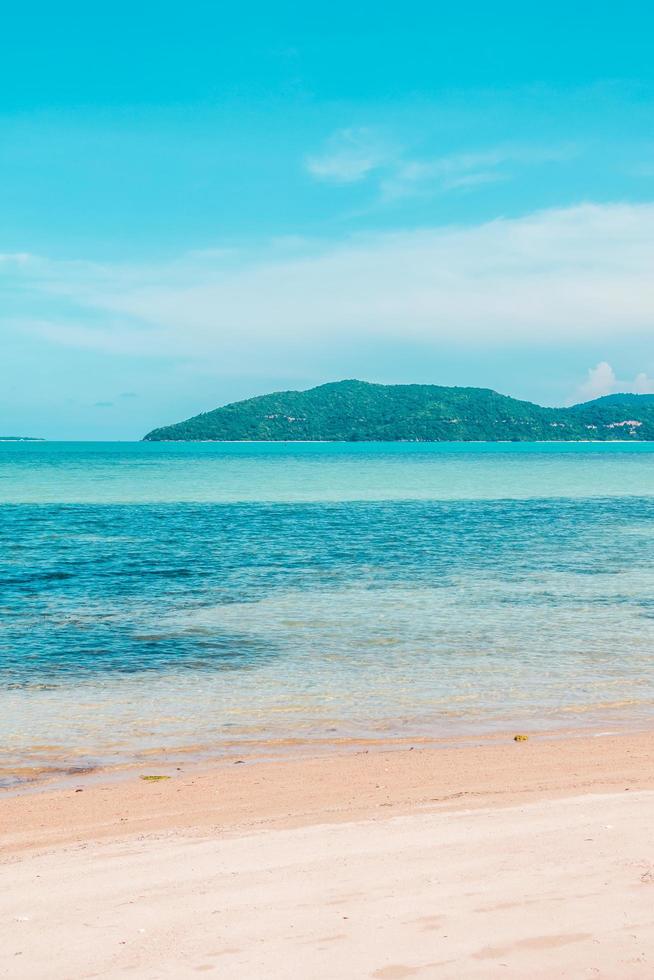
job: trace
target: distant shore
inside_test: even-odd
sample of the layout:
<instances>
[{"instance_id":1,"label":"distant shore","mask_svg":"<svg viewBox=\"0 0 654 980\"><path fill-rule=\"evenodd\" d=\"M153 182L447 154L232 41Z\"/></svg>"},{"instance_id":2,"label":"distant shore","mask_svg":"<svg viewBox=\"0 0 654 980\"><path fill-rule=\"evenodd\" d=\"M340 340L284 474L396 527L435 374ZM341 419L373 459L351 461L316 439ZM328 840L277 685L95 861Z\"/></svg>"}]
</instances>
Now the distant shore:
<instances>
[{"instance_id":1,"label":"distant shore","mask_svg":"<svg viewBox=\"0 0 654 980\"><path fill-rule=\"evenodd\" d=\"M646 446L654 444L654 439L584 439L554 440L550 439L520 440L501 439L485 440L481 439L459 440L359 440L355 441L326 439L317 440L303 439L165 439L149 440L144 438L91 440L87 439L49 439L34 437L19 438L0 437L0 443L36 443L50 446L65 445L149 445L157 446L168 445L280 445L288 446L301 445L336 445L350 448L356 446L491 446L503 445L517 447L538 445L557 446L590 445L601 447L617 445Z\"/></svg>"},{"instance_id":2,"label":"distant shore","mask_svg":"<svg viewBox=\"0 0 654 980\"><path fill-rule=\"evenodd\" d=\"M150 431L144 437L144 441L261 439L273 441L319 439L353 442L376 440L444 442L455 441L549 441L554 435L563 441L612 440L615 435L627 435L634 441L652 439L654 435L654 408L651 394L615 394L561 408L546 407L500 394L492 389L417 384L385 385L350 379L328 383L303 391L279 391L232 403Z\"/></svg>"},{"instance_id":3,"label":"distant shore","mask_svg":"<svg viewBox=\"0 0 654 980\"><path fill-rule=\"evenodd\" d=\"M600 446L618 444L638 445L651 444L654 440L604 439L591 439L549 440L545 439L531 440L511 440L507 439L485 440L401 440L345 440L273 439L161 439L153 440L143 439L139 441L158 445L167 444L190 444L267 445L271 444L286 445L343 445L347 446L362 445L501 445L571 445L588 444Z\"/></svg>"}]
</instances>

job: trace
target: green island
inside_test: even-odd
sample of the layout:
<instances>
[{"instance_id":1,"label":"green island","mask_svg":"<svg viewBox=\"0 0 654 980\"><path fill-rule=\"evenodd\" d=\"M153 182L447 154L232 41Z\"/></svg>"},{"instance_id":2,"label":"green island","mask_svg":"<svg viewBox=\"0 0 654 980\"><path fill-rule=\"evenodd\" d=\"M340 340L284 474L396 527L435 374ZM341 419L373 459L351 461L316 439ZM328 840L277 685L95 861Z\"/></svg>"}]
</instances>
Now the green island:
<instances>
[{"instance_id":1,"label":"green island","mask_svg":"<svg viewBox=\"0 0 654 980\"><path fill-rule=\"evenodd\" d=\"M236 402L154 430L144 437L146 441L578 441L654 441L654 395L616 394L564 408L551 408L506 396L490 389L413 384L385 385L352 380L323 384L308 390L277 392Z\"/></svg>"},{"instance_id":2,"label":"green island","mask_svg":"<svg viewBox=\"0 0 654 980\"><path fill-rule=\"evenodd\" d=\"M36 437L10 436L4 436L0 435L0 443L5 442L42 442L46 440Z\"/></svg>"}]
</instances>

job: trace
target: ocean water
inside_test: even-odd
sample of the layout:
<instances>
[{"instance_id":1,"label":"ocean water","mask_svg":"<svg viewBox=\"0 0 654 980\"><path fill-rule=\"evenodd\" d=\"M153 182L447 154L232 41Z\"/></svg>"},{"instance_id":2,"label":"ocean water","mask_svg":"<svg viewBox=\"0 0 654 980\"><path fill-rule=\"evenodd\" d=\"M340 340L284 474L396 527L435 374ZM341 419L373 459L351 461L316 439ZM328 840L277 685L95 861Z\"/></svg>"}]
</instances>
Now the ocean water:
<instances>
[{"instance_id":1,"label":"ocean water","mask_svg":"<svg viewBox=\"0 0 654 980\"><path fill-rule=\"evenodd\" d=\"M218 754L254 746L369 738L453 739L510 730L612 729L649 724L654 711L654 444L567 445L461 444L5 444L0 444L0 783L96 765Z\"/></svg>"}]
</instances>

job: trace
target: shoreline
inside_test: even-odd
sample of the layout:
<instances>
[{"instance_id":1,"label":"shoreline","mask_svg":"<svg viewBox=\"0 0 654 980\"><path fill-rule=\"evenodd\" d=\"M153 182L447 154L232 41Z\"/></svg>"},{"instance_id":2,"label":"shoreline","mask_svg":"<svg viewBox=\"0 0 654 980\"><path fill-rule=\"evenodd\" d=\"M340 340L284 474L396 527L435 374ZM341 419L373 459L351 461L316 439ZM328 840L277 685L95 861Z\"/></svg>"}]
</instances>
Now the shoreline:
<instances>
[{"instance_id":1,"label":"shoreline","mask_svg":"<svg viewBox=\"0 0 654 980\"><path fill-rule=\"evenodd\" d=\"M528 741L517 742L509 735L464 744L421 747L417 740L384 745L361 742L297 756L241 755L212 762L141 762L125 769L73 774L57 786L45 783L0 795L0 854L4 857L27 850L124 837L137 833L239 834L267 827L282 828L377 818L384 815L503 806L589 794L654 790L654 730L636 732L529 735Z\"/></svg>"},{"instance_id":2,"label":"shoreline","mask_svg":"<svg viewBox=\"0 0 654 980\"><path fill-rule=\"evenodd\" d=\"M269 445L273 444L290 446L299 444L306 445L373 445L378 446L399 444L406 445L533 445L556 445L587 444L597 445L614 444L654 444L653 439L585 439L555 440L551 439L531 440L514 440L508 439L486 440L368 440L342 440L276 439L259 440L253 439L229 440L223 439L150 439L144 437L139 440L122 440L142 443L163 444L161 443L183 444Z\"/></svg>"},{"instance_id":3,"label":"shoreline","mask_svg":"<svg viewBox=\"0 0 654 980\"><path fill-rule=\"evenodd\" d=\"M654 731L633 734L501 742L441 749L411 747L189 769L164 780L123 779L0 798L0 975L19 980L126 976L168 978L192 977L203 971L222 980L358 977L374 980L546 979L596 976L609 980L630 980L650 975L653 944L651 816L654 799Z\"/></svg>"},{"instance_id":4,"label":"shoreline","mask_svg":"<svg viewBox=\"0 0 654 980\"><path fill-rule=\"evenodd\" d=\"M153 440L144 437L132 439L52 439L35 437L23 439L0 439L0 443L24 443L73 444L77 445L92 444L132 444L137 445L152 444L198 445L202 444L229 445L269 445L273 444L290 446L297 445L369 445L380 446L401 444L406 445L521 445L610 445L614 444L627 445L654 445L654 439L585 439L555 440L551 439L531 440L512 440L508 439L484 440L338 440L279 439L257 440L253 439L225 440L200 439L196 440L169 439Z\"/></svg>"},{"instance_id":5,"label":"shoreline","mask_svg":"<svg viewBox=\"0 0 654 980\"><path fill-rule=\"evenodd\" d=\"M275 764L290 761L302 761L368 752L400 752L410 749L424 750L467 749L511 742L517 733L527 735L526 741L552 741L645 735L651 730L644 721L638 728L622 719L611 727L587 726L579 728L515 729L500 729L471 733L460 732L452 735L392 734L387 736L363 735L334 735L318 737L271 737L243 740L238 738L211 748L205 745L184 745L163 749L151 749L119 762L96 761L90 756L82 756L77 764L71 759L58 765L38 766L21 765L0 767L0 802L17 795L36 794L66 789L83 783L89 785L120 782L153 767L163 774L172 775L179 771L203 773L228 767L236 762Z\"/></svg>"}]
</instances>

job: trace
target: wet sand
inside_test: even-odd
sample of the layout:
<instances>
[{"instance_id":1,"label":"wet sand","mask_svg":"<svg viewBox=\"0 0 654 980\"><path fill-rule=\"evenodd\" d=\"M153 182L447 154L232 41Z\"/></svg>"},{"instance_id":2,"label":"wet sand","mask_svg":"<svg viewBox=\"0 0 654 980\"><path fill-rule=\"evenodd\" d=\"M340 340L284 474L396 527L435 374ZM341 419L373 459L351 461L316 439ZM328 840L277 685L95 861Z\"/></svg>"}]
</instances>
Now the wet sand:
<instances>
[{"instance_id":1,"label":"wet sand","mask_svg":"<svg viewBox=\"0 0 654 980\"><path fill-rule=\"evenodd\" d=\"M134 773L118 781L72 783L63 789L5 797L0 802L0 975L11 977L182 977L204 972L230 978L453 977L644 977L652 974L654 870L654 734L643 734L551 740L506 741L453 749L401 749L330 754L323 757ZM143 781L140 775L170 774L166 781Z\"/></svg>"}]
</instances>

